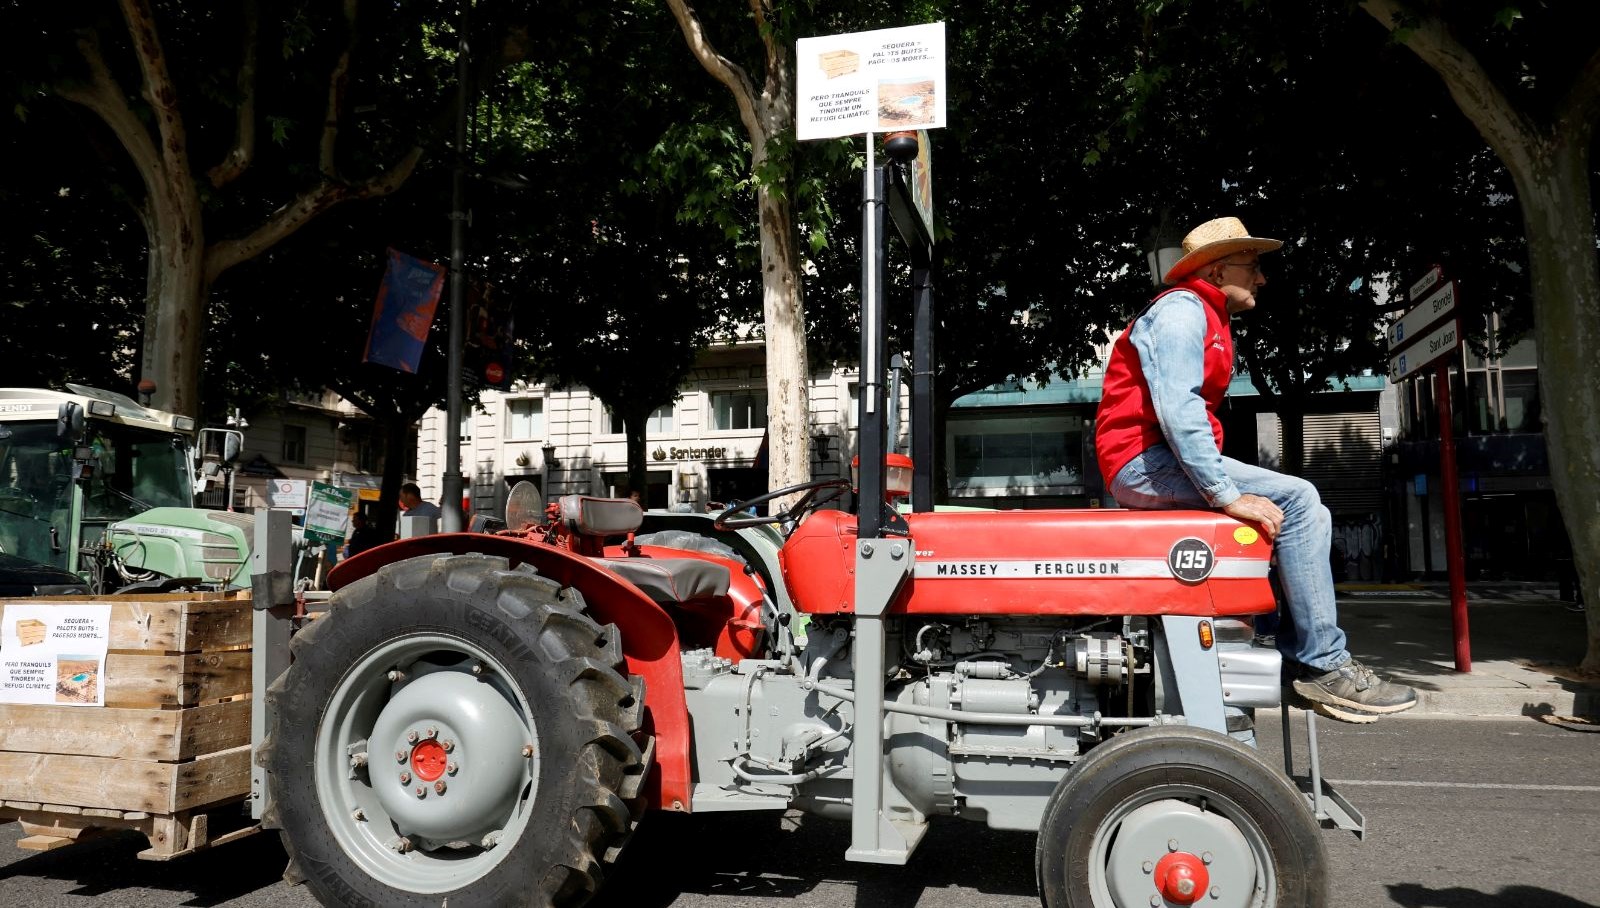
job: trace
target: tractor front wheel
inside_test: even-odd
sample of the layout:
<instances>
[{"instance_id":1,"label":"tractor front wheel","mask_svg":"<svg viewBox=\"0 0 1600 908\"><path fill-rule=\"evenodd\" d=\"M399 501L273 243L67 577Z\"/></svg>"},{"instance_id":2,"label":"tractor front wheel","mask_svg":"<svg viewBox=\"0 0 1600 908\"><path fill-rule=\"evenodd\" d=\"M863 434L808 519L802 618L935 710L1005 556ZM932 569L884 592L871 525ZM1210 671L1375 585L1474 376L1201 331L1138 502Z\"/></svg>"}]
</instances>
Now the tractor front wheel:
<instances>
[{"instance_id":1,"label":"tractor front wheel","mask_svg":"<svg viewBox=\"0 0 1600 908\"><path fill-rule=\"evenodd\" d=\"M1150 905L1201 905L1210 908L1317 908L1327 904L1326 855L1318 827L1297 790L1247 748L1215 732L1181 726L1134 730L1094 749L1061 781L1046 808L1036 852L1036 870L1042 900L1047 908L1146 908Z\"/></svg>"},{"instance_id":2,"label":"tractor front wheel","mask_svg":"<svg viewBox=\"0 0 1600 908\"><path fill-rule=\"evenodd\" d=\"M588 618L580 595L524 567L510 569L505 558L461 555L416 558L391 565L337 592L328 612L294 637L292 666L267 692L274 716L264 748L272 801L266 820L279 827L291 859L290 876L304 879L323 904L405 906L576 906L598 889L603 861L614 856L631 831L646 766L634 734L641 725L643 688L623 674L619 633Z\"/></svg>"}]
</instances>

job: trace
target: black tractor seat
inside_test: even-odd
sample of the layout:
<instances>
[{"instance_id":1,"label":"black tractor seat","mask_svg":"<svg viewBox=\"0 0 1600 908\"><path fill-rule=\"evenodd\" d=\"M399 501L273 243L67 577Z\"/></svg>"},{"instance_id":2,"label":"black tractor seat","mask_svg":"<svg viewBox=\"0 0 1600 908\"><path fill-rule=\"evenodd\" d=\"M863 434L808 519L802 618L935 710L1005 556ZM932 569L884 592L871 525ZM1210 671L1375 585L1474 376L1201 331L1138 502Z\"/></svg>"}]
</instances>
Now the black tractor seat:
<instances>
[{"instance_id":1,"label":"black tractor seat","mask_svg":"<svg viewBox=\"0 0 1600 908\"><path fill-rule=\"evenodd\" d=\"M726 595L730 587L731 571L724 565L693 558L606 558L596 559L597 563L630 582L660 605L679 604L695 600Z\"/></svg>"}]
</instances>

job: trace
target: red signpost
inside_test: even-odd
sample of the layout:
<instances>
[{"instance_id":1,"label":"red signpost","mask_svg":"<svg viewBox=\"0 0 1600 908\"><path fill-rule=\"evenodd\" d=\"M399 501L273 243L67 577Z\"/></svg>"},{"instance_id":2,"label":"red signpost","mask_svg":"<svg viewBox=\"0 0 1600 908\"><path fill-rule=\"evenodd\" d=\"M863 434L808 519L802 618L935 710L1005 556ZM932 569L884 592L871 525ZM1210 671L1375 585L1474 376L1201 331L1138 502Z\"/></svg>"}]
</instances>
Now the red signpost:
<instances>
[{"instance_id":1,"label":"red signpost","mask_svg":"<svg viewBox=\"0 0 1600 908\"><path fill-rule=\"evenodd\" d=\"M1433 290L1389 328L1390 380L1397 383L1420 373L1425 366L1436 364L1433 371L1440 426L1440 457L1447 564L1451 601L1456 671L1471 672L1470 642L1467 613L1459 495L1450 394L1449 361L1461 343L1458 319L1452 315L1458 302L1455 281L1442 281L1442 271L1436 266L1410 288L1409 297L1413 300Z\"/></svg>"}]
</instances>

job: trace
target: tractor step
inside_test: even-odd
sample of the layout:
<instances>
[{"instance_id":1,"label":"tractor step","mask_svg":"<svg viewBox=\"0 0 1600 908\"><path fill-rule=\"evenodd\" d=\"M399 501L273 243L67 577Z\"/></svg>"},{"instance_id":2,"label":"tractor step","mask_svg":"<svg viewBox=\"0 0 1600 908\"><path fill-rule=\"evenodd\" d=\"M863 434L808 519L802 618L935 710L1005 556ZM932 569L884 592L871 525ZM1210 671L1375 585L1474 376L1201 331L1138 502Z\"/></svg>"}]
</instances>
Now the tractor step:
<instances>
[{"instance_id":1,"label":"tractor step","mask_svg":"<svg viewBox=\"0 0 1600 908\"><path fill-rule=\"evenodd\" d=\"M1325 828L1336 828L1353 832L1358 840L1364 840L1366 829L1364 815L1321 776L1320 761L1316 730L1316 716L1314 710L1302 709L1306 719L1306 734L1308 746L1308 775L1296 775L1294 767L1294 744L1290 714L1293 707L1286 703L1280 709L1282 725L1282 740L1286 774L1301 792L1314 817Z\"/></svg>"}]
</instances>

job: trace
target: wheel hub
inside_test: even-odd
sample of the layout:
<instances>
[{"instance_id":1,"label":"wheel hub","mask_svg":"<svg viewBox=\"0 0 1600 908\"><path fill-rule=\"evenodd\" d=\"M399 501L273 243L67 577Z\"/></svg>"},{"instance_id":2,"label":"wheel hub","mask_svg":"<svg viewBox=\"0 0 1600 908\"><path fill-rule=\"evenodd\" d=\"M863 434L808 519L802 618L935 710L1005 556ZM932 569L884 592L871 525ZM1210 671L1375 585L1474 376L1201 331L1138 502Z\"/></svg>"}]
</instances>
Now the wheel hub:
<instances>
[{"instance_id":1,"label":"wheel hub","mask_svg":"<svg viewBox=\"0 0 1600 908\"><path fill-rule=\"evenodd\" d=\"M1209 888L1209 875L1201 857L1188 852L1174 852L1166 855L1157 862L1153 875L1157 892L1167 901L1180 905L1190 905L1202 897Z\"/></svg>"},{"instance_id":2,"label":"wheel hub","mask_svg":"<svg viewBox=\"0 0 1600 908\"><path fill-rule=\"evenodd\" d=\"M388 778L374 771L372 780L374 792L400 834L435 844L480 841L486 833L502 828L515 809L519 792L533 776L532 761L521 752L531 733L520 714L493 685L466 672L445 670L422 673L393 693L372 727L372 747L390 746L404 760Z\"/></svg>"},{"instance_id":3,"label":"wheel hub","mask_svg":"<svg viewBox=\"0 0 1600 908\"><path fill-rule=\"evenodd\" d=\"M1120 908L1155 906L1187 906L1200 903L1218 908L1243 908L1256 904L1257 886L1256 862L1248 839L1231 820L1176 798L1163 798L1137 807L1123 816L1106 860L1105 879L1114 904Z\"/></svg>"}]
</instances>

